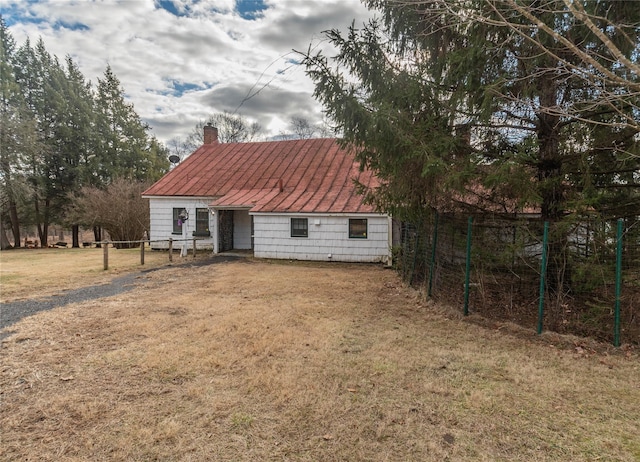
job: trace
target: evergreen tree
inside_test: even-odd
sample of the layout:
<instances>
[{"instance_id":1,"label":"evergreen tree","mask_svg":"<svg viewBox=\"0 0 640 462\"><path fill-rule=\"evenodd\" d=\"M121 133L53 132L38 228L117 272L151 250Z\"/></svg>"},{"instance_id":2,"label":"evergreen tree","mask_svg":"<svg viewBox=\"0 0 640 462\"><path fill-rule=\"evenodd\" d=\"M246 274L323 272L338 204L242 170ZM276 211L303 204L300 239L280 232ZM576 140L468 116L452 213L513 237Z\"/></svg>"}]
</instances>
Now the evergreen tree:
<instances>
[{"instance_id":1,"label":"evergreen tree","mask_svg":"<svg viewBox=\"0 0 640 462\"><path fill-rule=\"evenodd\" d=\"M117 178L126 178L134 180L156 180L168 170L167 150L158 140L148 135L149 127L143 123L131 104L127 103L119 81L110 68L106 69L104 79L100 79L95 93L71 58L67 57L63 67L55 56L50 55L40 38L33 47L29 39L17 49L5 25L1 21L2 45L1 117L2 117L0 154L2 158L1 176L2 220L10 221L16 243L20 242L20 225L32 223L36 225L42 245L47 245L49 227L51 223L71 225L73 232L73 246L79 246L78 232L79 228L70 216L64 217L72 198L85 185L104 188ZM29 206L21 209L19 200L26 192L31 196ZM96 239L101 239L97 228Z\"/></svg>"},{"instance_id":2,"label":"evergreen tree","mask_svg":"<svg viewBox=\"0 0 640 462\"><path fill-rule=\"evenodd\" d=\"M168 148L154 136L151 136L148 142L148 146L145 152L142 165L138 167L138 170L144 171L144 176L139 177L147 180L156 181L164 175L168 170L168 158L170 154Z\"/></svg>"},{"instance_id":3,"label":"evergreen tree","mask_svg":"<svg viewBox=\"0 0 640 462\"><path fill-rule=\"evenodd\" d=\"M58 171L60 184L64 191L64 209L68 208L70 199L83 185L92 182L91 161L93 157L95 140L93 136L94 117L93 112L93 96L90 85L86 80L71 57L67 57L63 90L64 102L61 122L57 132L58 145L61 161L61 167ZM79 247L79 226L71 221L72 235L72 247Z\"/></svg>"},{"instance_id":4,"label":"evergreen tree","mask_svg":"<svg viewBox=\"0 0 640 462\"><path fill-rule=\"evenodd\" d=\"M306 70L315 83L315 93L344 136L345 143L357 146L359 160L378 174L384 184L369 196L383 209L416 223L427 210L449 211L466 208L476 213L512 213L530 206L540 210L542 219L558 222L576 219L579 213L596 211L605 218L637 216L640 205L640 10L634 2L549 0L369 0L364 3L381 11L381 20L372 20L359 30L353 25L345 37L338 30L327 31L327 38L339 50L333 59L321 53L305 54ZM567 226L554 226L558 233L552 240L550 269L557 288L564 284L567 265Z\"/></svg>"},{"instance_id":5,"label":"evergreen tree","mask_svg":"<svg viewBox=\"0 0 640 462\"><path fill-rule=\"evenodd\" d=\"M340 50L333 61L321 53L305 55L308 72L317 85L315 93L338 124L346 141L362 148L360 159L387 180L381 202L406 208L407 198L415 195L416 203L447 209L459 202L486 210L509 209L508 204L539 206L543 219L560 220L569 213L594 208L608 217L622 216L640 208L638 139L640 108L639 44L640 40L640 10L631 2L599 1L432 0L416 1L372 0L365 3L382 11L382 20L372 21L359 30L352 26L347 37L330 30L326 37ZM625 208L615 205L623 195Z\"/></svg>"},{"instance_id":6,"label":"evergreen tree","mask_svg":"<svg viewBox=\"0 0 640 462\"><path fill-rule=\"evenodd\" d=\"M10 244L5 232L4 223L9 220L13 233L14 241L18 247L20 243L20 235L17 217L15 193L13 185L13 179L19 167L17 159L15 144L16 138L16 126L19 122L19 106L20 102L16 100L19 96L19 89L14 79L10 61L15 50L15 43L3 20L0 16L0 173L2 181L0 185L0 230L1 236L0 249L10 248Z\"/></svg>"},{"instance_id":7,"label":"evergreen tree","mask_svg":"<svg viewBox=\"0 0 640 462\"><path fill-rule=\"evenodd\" d=\"M327 32L327 37L340 51L333 61L322 54L306 55L305 62L308 73L315 82L315 96L323 103L328 117L334 121L336 131L343 134L343 143L357 147L356 155L361 164L374 171L383 181L381 186L369 194L369 199L375 202L379 208L401 219L416 223L432 208L444 210L451 210L456 195L450 193L461 187L473 171L473 158L465 137L456 137L454 112L444 103L441 89L436 85L430 85L423 76L427 71L426 61L420 49L407 47L399 40L382 40L383 33L379 22L373 21L360 31L352 26L348 36L344 37L336 30Z\"/></svg>"},{"instance_id":8,"label":"evergreen tree","mask_svg":"<svg viewBox=\"0 0 640 462\"><path fill-rule=\"evenodd\" d=\"M50 55L40 38L33 48L28 40L17 52L15 72L29 109L37 124L37 134L40 149L30 154L28 162L28 174L30 183L33 189L33 210L40 240L43 246L47 245L50 225L54 222L61 222L66 203L75 188L77 177L77 153L74 148L74 142L70 139L77 135L68 121L79 108L71 108L69 82L65 73L57 58Z\"/></svg>"},{"instance_id":9,"label":"evergreen tree","mask_svg":"<svg viewBox=\"0 0 640 462\"><path fill-rule=\"evenodd\" d=\"M165 149L160 149L158 141L148 137L149 126L143 123L131 104L125 101L124 92L118 79L109 65L102 79L98 79L98 85L96 95L96 139L98 162L97 178L99 183L107 184L115 178L125 177L138 180L157 179L168 170L168 162Z\"/></svg>"},{"instance_id":10,"label":"evergreen tree","mask_svg":"<svg viewBox=\"0 0 640 462\"><path fill-rule=\"evenodd\" d=\"M29 193L29 189L24 172L25 158L37 148L35 140L35 121L28 111L19 87L15 79L13 69L13 61L15 57L15 43L2 18L0 16L0 175L1 179L0 188L0 224L3 236L2 248L9 247L9 242L5 235L3 223L10 222L14 245L18 247L21 245L20 228L21 224L20 209Z\"/></svg>"}]
</instances>

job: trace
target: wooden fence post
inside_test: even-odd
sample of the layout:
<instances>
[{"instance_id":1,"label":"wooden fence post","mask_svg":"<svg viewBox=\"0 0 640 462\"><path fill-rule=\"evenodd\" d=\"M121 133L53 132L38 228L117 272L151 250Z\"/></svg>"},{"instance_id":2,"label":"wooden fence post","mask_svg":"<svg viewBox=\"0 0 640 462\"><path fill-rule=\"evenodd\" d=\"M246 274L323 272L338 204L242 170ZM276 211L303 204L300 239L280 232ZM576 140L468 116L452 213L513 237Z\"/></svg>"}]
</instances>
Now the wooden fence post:
<instances>
[{"instance_id":1,"label":"wooden fence post","mask_svg":"<svg viewBox=\"0 0 640 462\"><path fill-rule=\"evenodd\" d=\"M169 255L169 261L172 262L173 260L173 239L171 238L169 238L169 245L168 249Z\"/></svg>"},{"instance_id":2,"label":"wooden fence post","mask_svg":"<svg viewBox=\"0 0 640 462\"><path fill-rule=\"evenodd\" d=\"M193 238L193 259L197 258L196 257L196 238Z\"/></svg>"},{"instance_id":3,"label":"wooden fence post","mask_svg":"<svg viewBox=\"0 0 640 462\"><path fill-rule=\"evenodd\" d=\"M104 270L108 270L108 241L103 241L103 266Z\"/></svg>"}]
</instances>

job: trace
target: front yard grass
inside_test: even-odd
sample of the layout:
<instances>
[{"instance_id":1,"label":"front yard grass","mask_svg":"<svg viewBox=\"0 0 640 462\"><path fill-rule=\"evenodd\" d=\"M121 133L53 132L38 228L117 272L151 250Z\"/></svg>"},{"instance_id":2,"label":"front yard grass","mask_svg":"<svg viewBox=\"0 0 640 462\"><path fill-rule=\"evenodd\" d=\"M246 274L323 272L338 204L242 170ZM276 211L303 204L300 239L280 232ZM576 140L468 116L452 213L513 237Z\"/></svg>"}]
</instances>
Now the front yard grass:
<instances>
[{"instance_id":1,"label":"front yard grass","mask_svg":"<svg viewBox=\"0 0 640 462\"><path fill-rule=\"evenodd\" d=\"M140 271L146 269L169 265L168 251L152 251L147 247L145 253L145 264L140 266L140 249L116 249L110 246L108 254L109 269L105 271L103 261L103 248L75 248L14 249L0 252L0 303L22 299L47 297L62 291L90 285L105 283L117 276L127 272ZM193 260L191 253L184 259L174 252L173 264ZM196 251L196 259L209 258L211 251Z\"/></svg>"},{"instance_id":2,"label":"front yard grass","mask_svg":"<svg viewBox=\"0 0 640 462\"><path fill-rule=\"evenodd\" d=\"M107 460L147 461L272 460L313 461L639 461L640 455L640 362L637 351L593 344L585 340L548 334L538 336L509 325L471 323L449 310L423 301L416 292L403 286L393 271L369 265L275 263L246 261L191 268L173 267L144 275L146 282L133 290L117 296L43 312L13 325L0 350L0 459L56 461Z\"/></svg>"}]
</instances>

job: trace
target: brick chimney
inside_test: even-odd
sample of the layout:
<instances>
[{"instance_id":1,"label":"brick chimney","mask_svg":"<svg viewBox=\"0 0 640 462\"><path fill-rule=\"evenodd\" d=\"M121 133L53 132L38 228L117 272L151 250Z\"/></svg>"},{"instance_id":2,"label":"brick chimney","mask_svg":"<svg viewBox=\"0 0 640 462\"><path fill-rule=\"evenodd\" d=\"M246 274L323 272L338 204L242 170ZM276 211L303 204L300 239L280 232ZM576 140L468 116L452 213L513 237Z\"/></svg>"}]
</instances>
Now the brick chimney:
<instances>
[{"instance_id":1,"label":"brick chimney","mask_svg":"<svg viewBox=\"0 0 640 462\"><path fill-rule=\"evenodd\" d=\"M204 143L205 145L210 144L218 144L218 130L217 128L212 126L209 122L204 128Z\"/></svg>"}]
</instances>

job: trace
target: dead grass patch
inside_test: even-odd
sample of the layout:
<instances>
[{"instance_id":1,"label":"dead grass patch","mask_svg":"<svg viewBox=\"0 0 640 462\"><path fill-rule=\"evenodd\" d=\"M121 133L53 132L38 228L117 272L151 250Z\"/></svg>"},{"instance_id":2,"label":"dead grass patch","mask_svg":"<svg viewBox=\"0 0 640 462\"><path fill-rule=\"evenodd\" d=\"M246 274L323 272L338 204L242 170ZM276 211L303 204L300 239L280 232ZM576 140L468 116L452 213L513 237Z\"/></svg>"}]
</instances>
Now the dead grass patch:
<instances>
[{"instance_id":1,"label":"dead grass patch","mask_svg":"<svg viewBox=\"0 0 640 462\"><path fill-rule=\"evenodd\" d=\"M394 273L376 266L358 265L237 262L194 268L171 268L146 275L146 283L123 295L40 313L11 327L17 332L3 342L1 374L1 460L151 460L202 461L206 460L493 461L576 461L607 460L630 461L640 460L640 361L635 351L602 352L554 347L554 338L527 338L467 322L442 309L422 302L415 292L402 286Z\"/></svg>"},{"instance_id":2,"label":"dead grass patch","mask_svg":"<svg viewBox=\"0 0 640 462\"><path fill-rule=\"evenodd\" d=\"M44 249L18 249L0 252L0 303L24 299L50 296L62 291L90 285L107 283L116 276L129 272L169 265L168 252L145 250L145 266L140 266L140 249L121 249L109 248L109 268L106 272L103 268L103 248L66 249L60 248L46 248ZM192 261L191 255L184 259L174 254L174 265L184 261ZM201 251L200 255L196 254L197 259L208 258L211 251Z\"/></svg>"}]
</instances>

